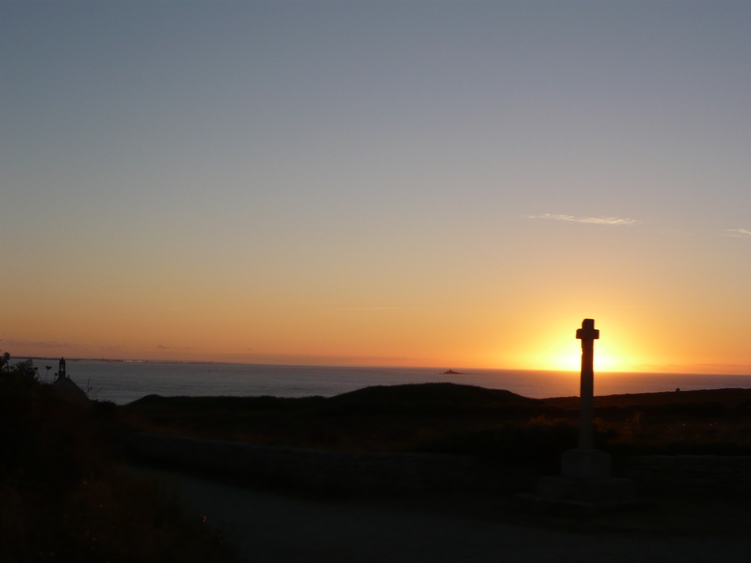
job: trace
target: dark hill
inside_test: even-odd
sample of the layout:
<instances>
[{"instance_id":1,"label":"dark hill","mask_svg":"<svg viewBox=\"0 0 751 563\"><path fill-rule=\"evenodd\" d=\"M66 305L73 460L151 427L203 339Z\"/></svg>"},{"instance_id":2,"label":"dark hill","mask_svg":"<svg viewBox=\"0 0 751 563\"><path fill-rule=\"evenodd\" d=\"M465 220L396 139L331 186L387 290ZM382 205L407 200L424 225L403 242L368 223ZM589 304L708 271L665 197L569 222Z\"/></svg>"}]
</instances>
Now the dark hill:
<instances>
[{"instance_id":1,"label":"dark hill","mask_svg":"<svg viewBox=\"0 0 751 563\"><path fill-rule=\"evenodd\" d=\"M563 412L538 400L526 398L507 391L447 383L429 383L370 387L328 398L318 397L296 398L254 397L165 397L150 395L120 408L121 419L133 428L149 432L179 434L197 437L236 440L262 444L364 451L413 450L426 441L434 442L440 437L456 433L462 428L475 428L479 425L500 424L512 421L520 422L536 416Z\"/></svg>"},{"instance_id":2,"label":"dark hill","mask_svg":"<svg viewBox=\"0 0 751 563\"><path fill-rule=\"evenodd\" d=\"M269 396L240 397L230 396L176 396L168 397L152 394L132 402L123 407L126 411L135 412L161 412L202 413L219 411L224 412L261 411L281 411L301 409L317 405L326 400L322 397L317 396L301 398L285 398Z\"/></svg>"},{"instance_id":3,"label":"dark hill","mask_svg":"<svg viewBox=\"0 0 751 563\"><path fill-rule=\"evenodd\" d=\"M163 397L152 395L118 409L122 421L131 427L142 431L241 441L259 444L355 451L436 451L488 456L512 454L532 458L535 451L548 452L552 461L564 450L575 446L579 397L554 398L541 400L526 398L507 391L447 383L428 383L370 387L328 398L222 397ZM597 439L602 448L625 455L652 453L729 453L749 455L751 443L751 389L724 389L718 390L596 396Z\"/></svg>"},{"instance_id":4,"label":"dark hill","mask_svg":"<svg viewBox=\"0 0 751 563\"><path fill-rule=\"evenodd\" d=\"M326 400L324 409L338 412L381 412L420 413L442 411L452 411L500 409L523 410L542 407L543 403L539 400L526 398L505 390L488 389L476 386L447 383L425 383L388 386L374 386L339 395Z\"/></svg>"},{"instance_id":5,"label":"dark hill","mask_svg":"<svg viewBox=\"0 0 751 563\"><path fill-rule=\"evenodd\" d=\"M332 398L332 400L343 401L358 401L364 403L378 401L403 401L433 403L439 402L444 403L461 404L470 402L474 403L528 405L539 404L539 400L524 397L506 390L490 389L477 386L449 383L426 383L422 384L410 384L387 386L373 386L342 394Z\"/></svg>"},{"instance_id":6,"label":"dark hill","mask_svg":"<svg viewBox=\"0 0 751 563\"><path fill-rule=\"evenodd\" d=\"M387 386L373 386L331 397L280 398L271 396L247 397L218 396L214 397L165 397L157 395L149 395L127 405L124 409L134 412L198 412L221 411L227 412L252 411L296 410L324 412L342 411L356 412L424 412L428 410L461 410L469 408L482 410L501 407L526 408L544 406L541 401L524 397L505 390L488 389L476 386L447 383L428 383Z\"/></svg>"}]
</instances>

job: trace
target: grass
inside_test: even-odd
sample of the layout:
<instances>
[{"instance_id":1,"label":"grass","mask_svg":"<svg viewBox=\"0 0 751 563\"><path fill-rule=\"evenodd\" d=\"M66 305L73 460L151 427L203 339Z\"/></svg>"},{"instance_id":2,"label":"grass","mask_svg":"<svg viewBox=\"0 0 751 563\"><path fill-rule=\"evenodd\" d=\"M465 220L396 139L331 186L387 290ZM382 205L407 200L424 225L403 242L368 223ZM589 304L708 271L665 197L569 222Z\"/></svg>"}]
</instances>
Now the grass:
<instances>
[{"instance_id":1,"label":"grass","mask_svg":"<svg viewBox=\"0 0 751 563\"><path fill-rule=\"evenodd\" d=\"M538 475L560 473L560 453L576 446L578 430L578 401L576 397L533 400L503 392L450 384L431 384L369 388L331 398L281 399L270 397L232 398L228 397L176 398L151 396L118 409L120 418L132 429L202 437L243 440L255 443L355 451L415 451L470 455L487 461L507 487L497 493L453 493L399 496L391 501L427 510L524 526L549 528L588 534L622 534L648 537L746 534L750 523L747 492L697 492L686 489L645 492L653 503L645 510L601 514L594 518L581 518L524 510L511 493L532 491ZM595 398L596 444L613 455L615 474L621 473L626 456L645 454L751 454L751 389L720 390L607 396Z\"/></svg>"},{"instance_id":2,"label":"grass","mask_svg":"<svg viewBox=\"0 0 751 563\"><path fill-rule=\"evenodd\" d=\"M539 400L525 398L506 391L443 383L368 388L330 398L283 399L270 397L148 397L118 409L122 420L131 428L143 431L242 441L258 444L304 447L343 451L430 452L470 455L498 465L516 465L537 474L557 471L561 452L576 446L578 423L578 401L576 397ZM596 445L612 454L617 465L625 456L648 454L726 454L751 455L751 389L720 390L609 396L595 398Z\"/></svg>"}]
</instances>

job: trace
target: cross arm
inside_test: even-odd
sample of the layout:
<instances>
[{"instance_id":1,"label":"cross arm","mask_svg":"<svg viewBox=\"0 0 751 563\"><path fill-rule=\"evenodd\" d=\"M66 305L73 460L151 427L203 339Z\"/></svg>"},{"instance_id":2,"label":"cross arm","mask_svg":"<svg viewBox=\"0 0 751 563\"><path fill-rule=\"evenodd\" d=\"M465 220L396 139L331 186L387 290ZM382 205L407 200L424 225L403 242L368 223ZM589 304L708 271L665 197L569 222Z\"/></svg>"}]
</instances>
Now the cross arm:
<instances>
[{"instance_id":1,"label":"cross arm","mask_svg":"<svg viewBox=\"0 0 751 563\"><path fill-rule=\"evenodd\" d=\"M599 335L600 331L594 328L594 319L584 319L582 323L582 328L576 330L576 338L582 340L594 340L599 339Z\"/></svg>"}]
</instances>

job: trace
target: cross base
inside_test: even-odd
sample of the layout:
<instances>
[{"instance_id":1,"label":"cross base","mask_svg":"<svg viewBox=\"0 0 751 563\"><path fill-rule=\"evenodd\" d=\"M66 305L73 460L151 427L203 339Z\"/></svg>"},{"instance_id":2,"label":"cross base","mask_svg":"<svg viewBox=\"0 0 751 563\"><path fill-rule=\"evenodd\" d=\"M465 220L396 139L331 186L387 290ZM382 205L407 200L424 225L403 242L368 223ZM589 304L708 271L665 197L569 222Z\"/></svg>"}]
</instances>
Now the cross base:
<instances>
[{"instance_id":1,"label":"cross base","mask_svg":"<svg viewBox=\"0 0 751 563\"><path fill-rule=\"evenodd\" d=\"M611 468L611 457L605 452L600 450L590 449L573 449L563 453L561 460L561 471L563 476L580 479L602 479L610 476Z\"/></svg>"},{"instance_id":2,"label":"cross base","mask_svg":"<svg viewBox=\"0 0 751 563\"><path fill-rule=\"evenodd\" d=\"M618 512L643 508L649 504L650 500L642 498L636 498L631 500L610 502L593 502L551 498L542 496L535 494L522 494L517 497L525 507L549 513L571 516L592 516L608 512Z\"/></svg>"},{"instance_id":3,"label":"cross base","mask_svg":"<svg viewBox=\"0 0 751 563\"><path fill-rule=\"evenodd\" d=\"M586 515L600 512L626 509L644 506L649 501L637 498L635 482L630 479L610 477L611 460L607 453L599 450L576 449L565 452L562 457L562 476L542 476L537 479L536 493L520 495L520 499L528 504L561 512Z\"/></svg>"}]
</instances>

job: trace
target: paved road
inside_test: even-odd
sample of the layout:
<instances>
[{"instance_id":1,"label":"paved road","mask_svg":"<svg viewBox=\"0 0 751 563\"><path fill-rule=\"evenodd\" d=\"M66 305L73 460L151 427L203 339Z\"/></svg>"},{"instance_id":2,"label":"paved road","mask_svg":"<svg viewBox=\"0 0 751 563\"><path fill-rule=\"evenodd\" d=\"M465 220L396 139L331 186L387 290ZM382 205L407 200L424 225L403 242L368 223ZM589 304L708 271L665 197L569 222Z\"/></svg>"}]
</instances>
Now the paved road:
<instances>
[{"instance_id":1,"label":"paved road","mask_svg":"<svg viewBox=\"0 0 751 563\"><path fill-rule=\"evenodd\" d=\"M234 548L243 560L257 563L336 562L475 562L516 563L619 562L746 563L751 561L751 534L715 535L658 535L643 532L585 533L518 525L494 519L491 514L483 516L454 513L401 503L373 500L337 501L234 487L174 473L161 473L162 478L178 487L182 498L195 517L205 515L209 526L219 530L225 542Z\"/></svg>"}]
</instances>

